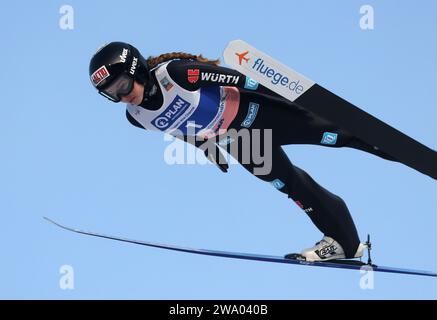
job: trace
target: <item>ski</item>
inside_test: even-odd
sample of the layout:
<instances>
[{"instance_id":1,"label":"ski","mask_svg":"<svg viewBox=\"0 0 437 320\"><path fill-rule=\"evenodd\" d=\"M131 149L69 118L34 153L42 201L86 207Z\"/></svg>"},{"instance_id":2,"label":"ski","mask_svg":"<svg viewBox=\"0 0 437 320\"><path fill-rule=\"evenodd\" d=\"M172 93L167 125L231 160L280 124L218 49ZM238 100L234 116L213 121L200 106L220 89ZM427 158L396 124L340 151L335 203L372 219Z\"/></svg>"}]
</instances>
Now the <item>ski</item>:
<instances>
[{"instance_id":1,"label":"ski","mask_svg":"<svg viewBox=\"0 0 437 320\"><path fill-rule=\"evenodd\" d=\"M308 110L348 131L365 142L391 156L406 165L437 180L437 152L431 149L380 120L331 92L309 79L286 66L241 40L235 40L230 42L224 51L224 61L229 65L249 78L253 81L257 82L301 107Z\"/></svg>"},{"instance_id":2,"label":"ski","mask_svg":"<svg viewBox=\"0 0 437 320\"><path fill-rule=\"evenodd\" d=\"M256 254L232 252L212 250L191 248L178 246L130 239L122 237L109 235L81 230L65 226L49 218L43 217L49 222L62 229L81 234L123 242L157 248L195 254L236 259L270 262L319 267L372 271L390 273L404 274L437 277L437 273L427 271L378 266L371 263L365 263L355 260L334 260L322 262L310 262L298 259L293 259L276 256Z\"/></svg>"}]
</instances>

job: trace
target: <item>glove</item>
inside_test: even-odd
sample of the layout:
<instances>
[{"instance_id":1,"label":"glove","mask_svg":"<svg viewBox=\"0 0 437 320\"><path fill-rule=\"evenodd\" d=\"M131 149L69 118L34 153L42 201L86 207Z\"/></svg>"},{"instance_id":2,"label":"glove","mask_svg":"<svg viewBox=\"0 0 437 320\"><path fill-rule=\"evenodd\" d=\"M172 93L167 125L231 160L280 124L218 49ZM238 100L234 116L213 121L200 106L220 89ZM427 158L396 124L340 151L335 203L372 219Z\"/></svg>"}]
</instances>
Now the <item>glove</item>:
<instances>
[{"instance_id":1,"label":"glove","mask_svg":"<svg viewBox=\"0 0 437 320\"><path fill-rule=\"evenodd\" d=\"M191 144L203 150L205 155L208 160L214 164L216 164L222 172L226 173L229 167L227 163L218 146L214 143L215 151L214 153L210 154L209 150L208 145L209 142L205 143L205 141L199 140L195 140L194 142L190 140L189 140L187 136L177 135L174 136L174 137ZM219 161L217 161L216 157L217 157Z\"/></svg>"},{"instance_id":2,"label":"glove","mask_svg":"<svg viewBox=\"0 0 437 320\"><path fill-rule=\"evenodd\" d=\"M220 150L218 146L214 144L215 148L215 152L209 152L210 148L206 148L204 151L205 155L211 163L216 164L221 171L225 173L226 173L229 167L227 162Z\"/></svg>"}]
</instances>

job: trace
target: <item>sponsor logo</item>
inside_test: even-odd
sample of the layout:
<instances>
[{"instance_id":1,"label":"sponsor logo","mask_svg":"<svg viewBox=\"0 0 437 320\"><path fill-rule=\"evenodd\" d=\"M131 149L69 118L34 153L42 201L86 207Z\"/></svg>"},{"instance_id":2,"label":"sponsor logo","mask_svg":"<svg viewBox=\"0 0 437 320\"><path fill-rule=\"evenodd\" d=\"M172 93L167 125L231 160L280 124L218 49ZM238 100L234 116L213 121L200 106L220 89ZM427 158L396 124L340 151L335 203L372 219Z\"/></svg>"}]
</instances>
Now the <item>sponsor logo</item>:
<instances>
[{"instance_id":1,"label":"sponsor logo","mask_svg":"<svg viewBox=\"0 0 437 320\"><path fill-rule=\"evenodd\" d=\"M122 54L118 57L120 57L121 62L125 63L126 61L127 56L128 52L128 49L124 48L123 47Z\"/></svg>"},{"instance_id":2,"label":"sponsor logo","mask_svg":"<svg viewBox=\"0 0 437 320\"><path fill-rule=\"evenodd\" d=\"M248 128L252 125L255 119L259 108L259 104L251 102L249 104L248 112L245 119L241 124L241 126Z\"/></svg>"},{"instance_id":3,"label":"sponsor logo","mask_svg":"<svg viewBox=\"0 0 437 320\"><path fill-rule=\"evenodd\" d=\"M331 145L335 145L337 141L338 134L337 133L325 132L324 133L321 142L321 144Z\"/></svg>"},{"instance_id":4,"label":"sponsor logo","mask_svg":"<svg viewBox=\"0 0 437 320\"><path fill-rule=\"evenodd\" d=\"M225 146L235 141L236 140L228 136L227 137L223 139L218 142L218 145L223 146Z\"/></svg>"},{"instance_id":5,"label":"sponsor logo","mask_svg":"<svg viewBox=\"0 0 437 320\"><path fill-rule=\"evenodd\" d=\"M169 81L167 77L164 77L164 78L160 80L161 85L165 88L166 91L170 91L173 87L173 84Z\"/></svg>"},{"instance_id":6,"label":"sponsor logo","mask_svg":"<svg viewBox=\"0 0 437 320\"><path fill-rule=\"evenodd\" d=\"M181 117L190 106L191 104L183 99L177 95L173 101L169 105L159 116L152 120L152 124L157 128L163 131L169 128L175 121Z\"/></svg>"},{"instance_id":7,"label":"sponsor logo","mask_svg":"<svg viewBox=\"0 0 437 320\"><path fill-rule=\"evenodd\" d=\"M260 58L256 59L251 68L263 75L271 79L271 83L275 85L280 84L280 85L288 87L288 89L298 94L303 93L304 87L300 84L300 80L296 81L290 81L289 77L284 76L271 67L265 64L264 60Z\"/></svg>"},{"instance_id":8,"label":"sponsor logo","mask_svg":"<svg viewBox=\"0 0 437 320\"><path fill-rule=\"evenodd\" d=\"M198 81L200 72L199 69L188 69L187 74L188 75L188 79L189 83L196 83Z\"/></svg>"},{"instance_id":9,"label":"sponsor logo","mask_svg":"<svg viewBox=\"0 0 437 320\"><path fill-rule=\"evenodd\" d=\"M296 200L295 203L303 210L305 211L303 212L309 213L314 211L312 207L305 208L305 207L300 201Z\"/></svg>"},{"instance_id":10,"label":"sponsor logo","mask_svg":"<svg viewBox=\"0 0 437 320\"><path fill-rule=\"evenodd\" d=\"M227 75L215 73L205 72L201 72L201 80L206 81L217 82L223 84L238 84L238 81L240 76L232 75Z\"/></svg>"},{"instance_id":11,"label":"sponsor logo","mask_svg":"<svg viewBox=\"0 0 437 320\"><path fill-rule=\"evenodd\" d=\"M135 71L138 64L138 58L136 57L134 57L132 61L132 64L130 68L130 74L133 75L135 74Z\"/></svg>"},{"instance_id":12,"label":"sponsor logo","mask_svg":"<svg viewBox=\"0 0 437 320\"><path fill-rule=\"evenodd\" d=\"M302 209L304 209L304 207L302 203L300 201L296 200L295 203Z\"/></svg>"},{"instance_id":13,"label":"sponsor logo","mask_svg":"<svg viewBox=\"0 0 437 320\"><path fill-rule=\"evenodd\" d=\"M239 81L240 76L234 75L228 75L216 73L208 72L202 72L198 69L188 69L187 74L189 83L196 83L199 79L203 81L207 81L212 82L223 84L238 84L238 79Z\"/></svg>"},{"instance_id":14,"label":"sponsor logo","mask_svg":"<svg viewBox=\"0 0 437 320\"><path fill-rule=\"evenodd\" d=\"M322 258L328 255L334 254L337 249L338 248L334 245L330 245L330 246L325 247L319 250L319 252L316 251L317 254Z\"/></svg>"},{"instance_id":15,"label":"sponsor logo","mask_svg":"<svg viewBox=\"0 0 437 320\"><path fill-rule=\"evenodd\" d=\"M94 85L95 86L99 85L102 81L106 79L110 75L106 67L104 66L102 66L91 75L91 79Z\"/></svg>"},{"instance_id":16,"label":"sponsor logo","mask_svg":"<svg viewBox=\"0 0 437 320\"><path fill-rule=\"evenodd\" d=\"M286 185L279 179L274 179L276 180L271 181L271 183L276 189L280 189Z\"/></svg>"},{"instance_id":17,"label":"sponsor logo","mask_svg":"<svg viewBox=\"0 0 437 320\"><path fill-rule=\"evenodd\" d=\"M248 64L254 70L264 76L270 79L271 83L275 85L285 86L286 88L299 96L305 90L304 86L301 82L301 80L293 80L277 71L272 67L268 65L262 58L257 58L253 63L249 64L250 58L246 58L245 55L249 53L248 51L240 54L238 53L234 53L238 56L239 62L241 66L243 61Z\"/></svg>"},{"instance_id":18,"label":"sponsor logo","mask_svg":"<svg viewBox=\"0 0 437 320\"><path fill-rule=\"evenodd\" d=\"M249 77L246 77L246 79L244 87L246 89L252 90L256 90L258 87L258 82L257 82Z\"/></svg>"},{"instance_id":19,"label":"sponsor logo","mask_svg":"<svg viewBox=\"0 0 437 320\"><path fill-rule=\"evenodd\" d=\"M213 132L216 134L219 131L223 124L225 119L223 118L219 120L219 121L214 128Z\"/></svg>"},{"instance_id":20,"label":"sponsor logo","mask_svg":"<svg viewBox=\"0 0 437 320\"><path fill-rule=\"evenodd\" d=\"M250 59L245 56L250 52L248 51L246 51L242 53L235 53L238 57L239 61L239 65L241 65L243 60L247 63L249 60Z\"/></svg>"}]
</instances>

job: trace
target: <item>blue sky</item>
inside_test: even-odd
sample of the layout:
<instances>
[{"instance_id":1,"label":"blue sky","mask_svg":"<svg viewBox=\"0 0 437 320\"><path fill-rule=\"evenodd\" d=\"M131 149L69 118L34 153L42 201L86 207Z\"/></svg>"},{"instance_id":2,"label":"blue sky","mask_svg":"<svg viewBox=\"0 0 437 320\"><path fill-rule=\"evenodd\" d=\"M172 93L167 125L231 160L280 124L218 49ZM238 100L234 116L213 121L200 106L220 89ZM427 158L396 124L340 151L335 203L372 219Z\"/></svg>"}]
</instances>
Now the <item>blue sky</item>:
<instances>
[{"instance_id":1,"label":"blue sky","mask_svg":"<svg viewBox=\"0 0 437 320\"><path fill-rule=\"evenodd\" d=\"M91 56L102 43L119 40L135 44L146 56L175 51L198 53L210 58L220 58L227 43L234 39L242 39L432 148L437 148L435 84L437 47L435 40L437 3L429 1L338 1L334 3L323 1L244 1L226 6L217 2L186 1L182 2L105 1L15 1L1 4L0 17L1 49L3 100L0 119L2 184L0 208L2 217L0 280L0 298L77 299L108 298L147 299L376 299L437 298L436 279L376 273L373 290L362 290L359 285L361 275L357 272L224 259L171 252L86 237L59 230L45 222L41 217L48 216L68 225L134 238L201 248L278 255L308 247L322 237L297 206L271 186L256 179L239 166L233 165L226 175L213 166L165 164L163 154L167 143L159 134L142 131L126 122L124 105L110 103L96 93L88 80L88 64ZM436 270L435 239L437 192L435 181L403 165L395 164L355 150L300 145L284 147L294 164L305 169L321 184L344 199L354 217L362 240L370 232L374 243L373 257L376 264ZM375 11L375 30L362 31L359 26L360 6L371 4ZM74 30L61 30L59 9L64 3L74 7ZM59 268L68 264L74 269L74 290L61 290Z\"/></svg>"}]
</instances>

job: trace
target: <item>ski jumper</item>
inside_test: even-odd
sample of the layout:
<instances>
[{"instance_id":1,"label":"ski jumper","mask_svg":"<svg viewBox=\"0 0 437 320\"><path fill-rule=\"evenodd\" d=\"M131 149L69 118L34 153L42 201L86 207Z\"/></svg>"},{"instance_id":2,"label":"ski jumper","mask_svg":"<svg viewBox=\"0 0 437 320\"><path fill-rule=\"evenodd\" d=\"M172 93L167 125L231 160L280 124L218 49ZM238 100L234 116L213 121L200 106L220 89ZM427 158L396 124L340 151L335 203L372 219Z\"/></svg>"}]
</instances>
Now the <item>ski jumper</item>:
<instances>
[{"instance_id":1,"label":"ski jumper","mask_svg":"<svg viewBox=\"0 0 437 320\"><path fill-rule=\"evenodd\" d=\"M170 133L176 129L183 133L184 141L190 134L207 138L219 135L227 138L226 143L219 145L233 156L245 169L258 178L271 184L294 201L300 207L323 234L336 240L342 246L347 258L353 257L359 245L359 237L353 220L345 203L341 198L322 187L307 172L292 164L281 146L293 144L309 144L330 147L349 147L368 152L388 160L395 161L395 159L370 146L333 124L297 106L291 102L235 70L192 60L172 60L152 69L152 78L155 84L145 97L140 106L127 105L126 116L131 123L140 128ZM255 174L254 169L260 165L249 156L250 162L244 153L242 140L225 136L230 129L240 130L245 129L251 136L255 130L261 134L260 149L264 153L263 129L270 129L272 136L272 156L271 171L266 174ZM234 155L232 146L236 142L238 146L238 152ZM197 147L204 142L196 143Z\"/></svg>"}]
</instances>

